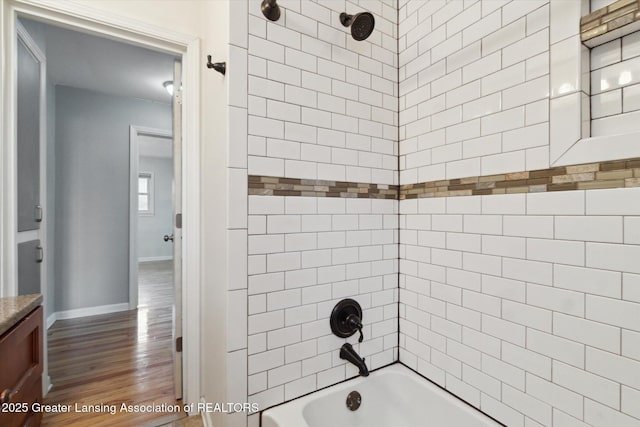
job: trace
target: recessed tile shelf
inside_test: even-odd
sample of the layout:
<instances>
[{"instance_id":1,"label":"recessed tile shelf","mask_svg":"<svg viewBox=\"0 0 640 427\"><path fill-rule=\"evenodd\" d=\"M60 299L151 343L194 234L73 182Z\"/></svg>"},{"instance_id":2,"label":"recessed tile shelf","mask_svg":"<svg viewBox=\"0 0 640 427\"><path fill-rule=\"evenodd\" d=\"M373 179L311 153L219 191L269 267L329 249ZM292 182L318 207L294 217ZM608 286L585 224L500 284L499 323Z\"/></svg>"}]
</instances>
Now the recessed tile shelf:
<instances>
[{"instance_id":1,"label":"recessed tile shelf","mask_svg":"<svg viewBox=\"0 0 640 427\"><path fill-rule=\"evenodd\" d=\"M588 47L592 48L640 30L640 0L619 0L609 5L599 9L581 18L580 23L580 35L582 43Z\"/></svg>"}]
</instances>

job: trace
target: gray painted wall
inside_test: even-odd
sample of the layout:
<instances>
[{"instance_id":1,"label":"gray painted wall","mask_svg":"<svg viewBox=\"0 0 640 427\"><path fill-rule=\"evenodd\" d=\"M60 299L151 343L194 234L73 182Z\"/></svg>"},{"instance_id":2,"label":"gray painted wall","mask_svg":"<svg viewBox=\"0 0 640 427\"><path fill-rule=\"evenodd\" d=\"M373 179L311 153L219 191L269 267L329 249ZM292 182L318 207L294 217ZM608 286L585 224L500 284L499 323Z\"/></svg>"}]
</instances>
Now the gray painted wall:
<instances>
[{"instance_id":1,"label":"gray painted wall","mask_svg":"<svg viewBox=\"0 0 640 427\"><path fill-rule=\"evenodd\" d=\"M56 243L56 281L55 310L59 311L128 302L129 212L129 125L167 129L171 128L171 106L137 99L119 97L63 86L56 86L56 204L55 211Z\"/></svg>"},{"instance_id":2,"label":"gray painted wall","mask_svg":"<svg viewBox=\"0 0 640 427\"><path fill-rule=\"evenodd\" d=\"M153 157L139 157L139 172L152 172L154 181L153 189L154 195L154 214L150 216L138 215L138 260L144 260L148 258L171 257L173 253L173 245L169 242L164 242L162 238L165 234L172 234L172 197L173 163L172 159Z\"/></svg>"}]
</instances>

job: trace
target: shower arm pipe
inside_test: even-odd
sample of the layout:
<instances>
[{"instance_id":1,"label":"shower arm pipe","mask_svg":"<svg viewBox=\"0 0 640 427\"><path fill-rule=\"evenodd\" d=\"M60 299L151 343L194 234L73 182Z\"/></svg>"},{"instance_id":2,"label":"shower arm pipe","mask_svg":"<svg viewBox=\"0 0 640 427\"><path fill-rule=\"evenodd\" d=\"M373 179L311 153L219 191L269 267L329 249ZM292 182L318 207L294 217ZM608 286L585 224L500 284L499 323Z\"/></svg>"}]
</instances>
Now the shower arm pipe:
<instances>
[{"instance_id":1,"label":"shower arm pipe","mask_svg":"<svg viewBox=\"0 0 640 427\"><path fill-rule=\"evenodd\" d=\"M261 5L261 9L263 14L268 20L273 21L278 21L281 14L279 5L277 4L277 0L263 0Z\"/></svg>"}]
</instances>

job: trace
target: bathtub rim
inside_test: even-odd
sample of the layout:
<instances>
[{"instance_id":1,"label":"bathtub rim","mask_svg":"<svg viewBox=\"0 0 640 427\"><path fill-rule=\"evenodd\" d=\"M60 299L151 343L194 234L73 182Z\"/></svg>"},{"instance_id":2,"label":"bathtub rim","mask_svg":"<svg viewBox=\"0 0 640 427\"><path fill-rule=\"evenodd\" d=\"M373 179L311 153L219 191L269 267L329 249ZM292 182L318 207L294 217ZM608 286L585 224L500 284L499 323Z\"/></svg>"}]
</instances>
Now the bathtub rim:
<instances>
[{"instance_id":1,"label":"bathtub rim","mask_svg":"<svg viewBox=\"0 0 640 427\"><path fill-rule=\"evenodd\" d=\"M455 399L460 401L474 410L484 415L501 426L507 427L505 424L470 403L459 396L448 390L404 363L400 361L395 361L393 362L370 371L372 373L392 366L399 365L405 368L434 385ZM259 427L263 427L263 414L264 412L309 396L316 393L330 388L339 385L362 378L361 376L356 375L354 376L333 384L321 388L316 390L283 402L266 408L259 411Z\"/></svg>"}]
</instances>

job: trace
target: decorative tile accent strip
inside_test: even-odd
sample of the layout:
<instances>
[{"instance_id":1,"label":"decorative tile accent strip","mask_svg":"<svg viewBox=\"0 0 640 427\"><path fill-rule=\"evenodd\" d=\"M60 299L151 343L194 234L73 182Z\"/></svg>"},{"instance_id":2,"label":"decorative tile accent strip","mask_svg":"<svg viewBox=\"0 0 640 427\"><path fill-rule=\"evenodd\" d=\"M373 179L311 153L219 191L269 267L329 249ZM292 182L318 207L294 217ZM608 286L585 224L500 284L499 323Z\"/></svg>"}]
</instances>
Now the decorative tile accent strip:
<instances>
[{"instance_id":1,"label":"decorative tile accent strip","mask_svg":"<svg viewBox=\"0 0 640 427\"><path fill-rule=\"evenodd\" d=\"M615 188L632 187L640 187L640 158L577 165L488 176L479 176L456 179L426 182L400 186L399 200L420 198L519 193Z\"/></svg>"},{"instance_id":2,"label":"decorative tile accent strip","mask_svg":"<svg viewBox=\"0 0 640 427\"><path fill-rule=\"evenodd\" d=\"M481 195L542 192L635 187L640 187L640 158L620 160L560 167L487 176L475 176L456 179L425 182L398 186L390 185L350 182L302 179L279 177L248 175L248 195L281 196L339 197L345 198L408 199L434 197L445 197Z\"/></svg>"},{"instance_id":3,"label":"decorative tile accent strip","mask_svg":"<svg viewBox=\"0 0 640 427\"><path fill-rule=\"evenodd\" d=\"M284 196L336 197L349 198L365 198L388 199L397 199L398 195L398 185L390 185L350 182L318 180L263 176L249 175L248 180L248 195Z\"/></svg>"},{"instance_id":4,"label":"decorative tile accent strip","mask_svg":"<svg viewBox=\"0 0 640 427\"><path fill-rule=\"evenodd\" d=\"M636 0L619 0L611 4L582 17L580 21L580 33L581 41L590 48L598 45L623 36L640 29L640 1Z\"/></svg>"}]
</instances>

